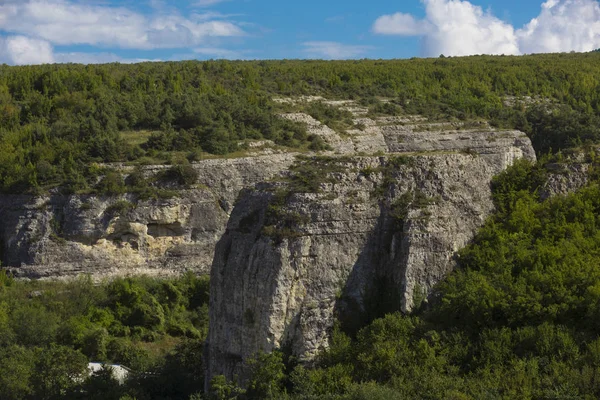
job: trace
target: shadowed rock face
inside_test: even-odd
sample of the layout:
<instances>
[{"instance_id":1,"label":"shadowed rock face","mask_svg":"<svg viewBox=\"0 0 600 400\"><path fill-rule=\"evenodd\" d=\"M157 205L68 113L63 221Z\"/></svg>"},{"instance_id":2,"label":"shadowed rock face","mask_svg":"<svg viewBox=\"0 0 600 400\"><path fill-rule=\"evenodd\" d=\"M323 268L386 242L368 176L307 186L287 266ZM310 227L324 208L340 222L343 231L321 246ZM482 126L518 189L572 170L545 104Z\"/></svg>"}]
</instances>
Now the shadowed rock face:
<instances>
[{"instance_id":1,"label":"shadowed rock face","mask_svg":"<svg viewBox=\"0 0 600 400\"><path fill-rule=\"evenodd\" d=\"M62 278L85 273L97 278L138 274L163 275L177 275L187 271L208 274L213 258L215 245L224 232L233 205L241 189L271 178L287 168L294 160L293 154L275 154L270 156L233 159L208 160L193 164L200 178L194 188L173 187L177 192L177 196L169 199L137 201L135 196L106 197L86 195L53 195L42 197L0 195L0 244L3 265L20 277L39 278ZM168 167L151 165L144 170L147 175L155 174Z\"/></svg>"},{"instance_id":2,"label":"shadowed rock face","mask_svg":"<svg viewBox=\"0 0 600 400\"><path fill-rule=\"evenodd\" d=\"M427 296L433 286L452 270L454 253L468 243L493 210L490 187L491 179L519 158L536 159L529 140L520 132L472 132L467 134L404 136L386 140L406 153L402 156L356 156L314 160L313 167L320 178L314 178L306 170L298 169L284 182L260 185L244 192L232 213L225 233L217 245L211 275L210 324L207 348L207 381L220 373L231 379L236 375L243 381L246 375L243 361L257 352L285 347L303 362L310 362L320 350L328 346L328 337L335 320L339 319L348 329L392 309L410 310ZM311 190L297 189L303 177L312 180Z\"/></svg>"}]
</instances>

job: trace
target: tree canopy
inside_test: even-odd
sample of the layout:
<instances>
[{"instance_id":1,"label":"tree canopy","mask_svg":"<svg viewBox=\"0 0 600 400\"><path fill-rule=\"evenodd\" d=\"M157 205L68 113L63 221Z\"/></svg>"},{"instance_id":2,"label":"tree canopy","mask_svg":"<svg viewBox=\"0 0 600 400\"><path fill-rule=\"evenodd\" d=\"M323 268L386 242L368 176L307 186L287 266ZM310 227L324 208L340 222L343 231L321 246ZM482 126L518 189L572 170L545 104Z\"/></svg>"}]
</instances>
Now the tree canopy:
<instances>
[{"instance_id":1,"label":"tree canopy","mask_svg":"<svg viewBox=\"0 0 600 400\"><path fill-rule=\"evenodd\" d=\"M525 56L521 57L487 56L435 59L336 61L224 61L89 65L0 66L0 189L5 192L35 191L61 186L76 190L88 190L99 174L92 164L120 161L135 163L168 163L176 151L193 160L201 153L220 155L238 151L247 139L269 139L282 146L305 148L312 144L303 126L277 117L286 107L272 99L283 96L318 95L334 99L354 99L368 105L376 112L387 114L418 113L433 119L488 118L496 126L522 129L532 136L537 151L544 153L568 146L576 146L598 139L600 104L600 54L588 53ZM313 108L312 113L343 128L345 116ZM380 103L379 98L391 99L392 103Z\"/></svg>"}]
</instances>

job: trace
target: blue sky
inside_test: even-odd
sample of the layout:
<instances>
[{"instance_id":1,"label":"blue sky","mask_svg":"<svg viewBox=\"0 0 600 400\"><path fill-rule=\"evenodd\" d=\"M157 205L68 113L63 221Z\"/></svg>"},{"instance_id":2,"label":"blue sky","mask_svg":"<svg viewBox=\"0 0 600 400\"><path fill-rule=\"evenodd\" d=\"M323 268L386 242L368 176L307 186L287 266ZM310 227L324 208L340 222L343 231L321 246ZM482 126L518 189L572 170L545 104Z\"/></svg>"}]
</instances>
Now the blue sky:
<instances>
[{"instance_id":1,"label":"blue sky","mask_svg":"<svg viewBox=\"0 0 600 400\"><path fill-rule=\"evenodd\" d=\"M0 63L17 64L32 64L58 62L132 62L146 60L208 59L213 58L244 59L319 58L328 59L377 58L403 58L445 55L497 54L521 54L547 52L588 51L600 47L600 4L598 0L372 0L368 2L353 0L306 0L301 2L264 0L0 0Z\"/></svg>"}]
</instances>

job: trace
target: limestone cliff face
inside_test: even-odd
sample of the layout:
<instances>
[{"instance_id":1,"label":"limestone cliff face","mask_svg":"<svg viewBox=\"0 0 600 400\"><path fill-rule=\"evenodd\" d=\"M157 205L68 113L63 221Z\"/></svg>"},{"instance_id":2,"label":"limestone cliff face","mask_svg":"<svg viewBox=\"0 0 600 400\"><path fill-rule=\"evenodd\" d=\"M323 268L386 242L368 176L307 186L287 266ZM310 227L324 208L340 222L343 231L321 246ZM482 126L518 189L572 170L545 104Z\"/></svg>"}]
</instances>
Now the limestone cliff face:
<instances>
[{"instance_id":1,"label":"limestone cliff face","mask_svg":"<svg viewBox=\"0 0 600 400\"><path fill-rule=\"evenodd\" d=\"M244 379L243 361L257 352L286 347L302 361L309 361L328 344L328 337L336 317L350 327L389 309L410 310L427 296L431 288L452 270L454 252L466 245L493 210L490 188L490 179L519 158L535 159L530 143L523 133L482 131L433 133L420 134L392 128L384 137L388 151L402 151L403 155L330 157L301 160L284 179L260 185L244 192L232 213L225 234L217 245L211 275L210 325L206 356L208 379L217 374Z\"/></svg>"},{"instance_id":2,"label":"limestone cliff face","mask_svg":"<svg viewBox=\"0 0 600 400\"><path fill-rule=\"evenodd\" d=\"M114 197L83 195L51 195L40 197L4 195L0 197L0 240L3 264L19 277L40 278L61 278L86 273L96 278L134 274L173 275L188 271L207 274L213 258L215 245L224 232L232 207L241 189L272 177L288 167L295 157L291 154L274 154L274 155L234 159L207 160L193 165L199 175L198 183L190 188L172 187L178 195L168 199L139 201L131 194ZM161 166L146 167L145 173L150 176L170 167ZM127 167L122 172L127 175Z\"/></svg>"}]
</instances>

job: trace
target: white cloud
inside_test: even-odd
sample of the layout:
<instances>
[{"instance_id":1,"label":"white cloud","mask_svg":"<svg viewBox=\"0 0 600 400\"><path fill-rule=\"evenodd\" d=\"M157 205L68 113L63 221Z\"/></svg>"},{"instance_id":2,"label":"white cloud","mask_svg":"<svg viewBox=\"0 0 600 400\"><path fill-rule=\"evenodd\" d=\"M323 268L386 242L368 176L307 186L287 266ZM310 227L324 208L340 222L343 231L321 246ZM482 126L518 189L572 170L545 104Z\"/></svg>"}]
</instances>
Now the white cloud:
<instances>
[{"instance_id":1,"label":"white cloud","mask_svg":"<svg viewBox=\"0 0 600 400\"><path fill-rule=\"evenodd\" d=\"M162 61L156 59L124 58L112 53L60 52L54 52L53 46L48 42L42 40L29 38L22 36L13 36L5 38L0 38L0 63L5 63L17 65L31 65L51 63L66 63L97 64L117 62L122 63L132 63L148 61Z\"/></svg>"},{"instance_id":2,"label":"white cloud","mask_svg":"<svg viewBox=\"0 0 600 400\"><path fill-rule=\"evenodd\" d=\"M55 45L67 45L84 44L97 46L127 48L132 49L183 48L201 44L209 37L218 36L222 37L243 36L245 32L235 23L220 19L211 20L202 14L194 14L187 18L173 12L148 16L135 12L123 7L117 7L83 4L69 0L27 0L25 1L9 1L0 6L0 30L45 40Z\"/></svg>"},{"instance_id":3,"label":"white cloud","mask_svg":"<svg viewBox=\"0 0 600 400\"><path fill-rule=\"evenodd\" d=\"M600 3L595 0L550 0L543 4L540 15L518 31L522 51L526 53L581 51L590 51L600 47Z\"/></svg>"},{"instance_id":4,"label":"white cloud","mask_svg":"<svg viewBox=\"0 0 600 400\"><path fill-rule=\"evenodd\" d=\"M12 64L38 64L51 63L55 62L53 51L51 44L42 40L28 38L24 36L13 36L5 38L0 38L0 62Z\"/></svg>"},{"instance_id":5,"label":"white cloud","mask_svg":"<svg viewBox=\"0 0 600 400\"><path fill-rule=\"evenodd\" d=\"M426 19L417 21L413 16L400 13L392 15L385 15L377 19L373 27L375 33L392 35L415 36L423 36L423 47L424 55L435 56L442 54L457 56L475 54L518 54L519 52L516 36L513 27L497 18L488 12L484 12L481 7L475 6L468 1L456 0L424 0L426 8Z\"/></svg>"},{"instance_id":6,"label":"white cloud","mask_svg":"<svg viewBox=\"0 0 600 400\"><path fill-rule=\"evenodd\" d=\"M338 59L342 59L355 58L363 54L372 49L370 46L347 45L336 42L322 41L311 41L303 43L305 53L310 57L315 58Z\"/></svg>"},{"instance_id":7,"label":"white cloud","mask_svg":"<svg viewBox=\"0 0 600 400\"><path fill-rule=\"evenodd\" d=\"M425 5L426 15L424 19L418 20L409 14L398 13L379 17L373 25L373 31L378 34L412 36L422 36L423 54L427 56L436 56L440 54L453 55L492 54L516 54L540 52L587 51L600 47L600 5L597 0L549 0L541 5L541 13L520 30L465 0L422 0Z\"/></svg>"},{"instance_id":8,"label":"white cloud","mask_svg":"<svg viewBox=\"0 0 600 400\"><path fill-rule=\"evenodd\" d=\"M377 33L382 34L393 35L418 36L430 30L429 24L425 21L418 21L411 14L398 13L391 15L385 15L377 19L372 29Z\"/></svg>"}]
</instances>

